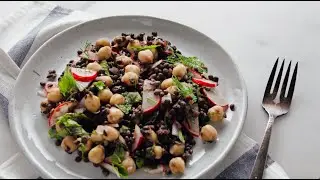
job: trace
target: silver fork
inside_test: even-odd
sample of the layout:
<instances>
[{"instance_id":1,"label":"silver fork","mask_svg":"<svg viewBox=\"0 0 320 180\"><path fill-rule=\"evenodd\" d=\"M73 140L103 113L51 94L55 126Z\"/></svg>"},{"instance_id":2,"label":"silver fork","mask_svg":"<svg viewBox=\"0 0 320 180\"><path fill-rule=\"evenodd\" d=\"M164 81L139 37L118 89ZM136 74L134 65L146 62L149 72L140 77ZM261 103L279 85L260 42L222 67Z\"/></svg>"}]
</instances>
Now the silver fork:
<instances>
[{"instance_id":1,"label":"silver fork","mask_svg":"<svg viewBox=\"0 0 320 180\"><path fill-rule=\"evenodd\" d=\"M250 179L262 179L268 152L269 143L271 135L272 128L275 118L282 115L286 114L289 110L292 99L293 94L297 75L298 66L298 62L296 63L293 74L291 80L287 96L285 96L286 92L287 85L289 77L291 65L291 60L286 72L280 92L280 96L277 96L279 88L283 70L285 60L283 60L279 73L276 80L275 85L271 93L271 89L276 71L278 63L279 57L274 65L267 84L263 98L262 105L265 110L269 115L269 119L267 125L264 136L255 161L253 169L250 176Z\"/></svg>"}]
</instances>

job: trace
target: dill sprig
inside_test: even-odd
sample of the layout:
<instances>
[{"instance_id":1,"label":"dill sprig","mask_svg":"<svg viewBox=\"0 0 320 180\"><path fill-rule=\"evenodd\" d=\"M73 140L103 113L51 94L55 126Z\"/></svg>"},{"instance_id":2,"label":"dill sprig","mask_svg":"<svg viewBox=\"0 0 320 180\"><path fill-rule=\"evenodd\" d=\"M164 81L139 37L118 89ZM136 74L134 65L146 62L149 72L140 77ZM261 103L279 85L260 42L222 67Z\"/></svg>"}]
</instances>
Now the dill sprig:
<instances>
[{"instance_id":1,"label":"dill sprig","mask_svg":"<svg viewBox=\"0 0 320 180\"><path fill-rule=\"evenodd\" d=\"M80 48L80 49L84 54L86 59L87 58L88 59L89 58L88 49L91 45L91 44L87 39L84 46L84 49Z\"/></svg>"},{"instance_id":2,"label":"dill sprig","mask_svg":"<svg viewBox=\"0 0 320 180\"><path fill-rule=\"evenodd\" d=\"M141 51L149 49L150 50L155 49L160 46L158 45L150 45L148 46L135 47L131 47L133 48L133 50L137 51Z\"/></svg>"},{"instance_id":3,"label":"dill sprig","mask_svg":"<svg viewBox=\"0 0 320 180\"><path fill-rule=\"evenodd\" d=\"M198 58L194 56L190 57L187 57L177 53L174 54L169 56L168 56L167 60L168 62L173 64L177 63L181 63L186 66L193 69L197 69L200 73L207 73L207 69L202 61Z\"/></svg>"},{"instance_id":4,"label":"dill sprig","mask_svg":"<svg viewBox=\"0 0 320 180\"><path fill-rule=\"evenodd\" d=\"M173 82L177 88L179 92L183 97L188 98L186 97L191 97L195 103L197 101L197 97L194 95L192 87L189 86L185 84L180 82L177 77L174 76L172 79L173 79Z\"/></svg>"},{"instance_id":5,"label":"dill sprig","mask_svg":"<svg viewBox=\"0 0 320 180\"><path fill-rule=\"evenodd\" d=\"M102 60L100 63L100 64L102 68L105 72L105 74L109 76L110 75L109 70L109 66L106 60Z\"/></svg>"}]
</instances>

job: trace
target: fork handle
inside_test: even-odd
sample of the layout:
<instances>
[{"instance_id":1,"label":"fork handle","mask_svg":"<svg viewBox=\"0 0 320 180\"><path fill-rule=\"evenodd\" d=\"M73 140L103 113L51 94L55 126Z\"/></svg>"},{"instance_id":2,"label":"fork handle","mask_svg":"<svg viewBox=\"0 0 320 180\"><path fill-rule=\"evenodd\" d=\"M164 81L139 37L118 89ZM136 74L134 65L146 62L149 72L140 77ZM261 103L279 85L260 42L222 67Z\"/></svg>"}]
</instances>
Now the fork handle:
<instances>
[{"instance_id":1,"label":"fork handle","mask_svg":"<svg viewBox=\"0 0 320 180\"><path fill-rule=\"evenodd\" d=\"M262 143L260 147L254 164L253 169L250 176L250 179L262 179L264 171L266 161L267 157L269 144L273 125L275 117L273 116L269 116L269 118L265 132Z\"/></svg>"}]
</instances>

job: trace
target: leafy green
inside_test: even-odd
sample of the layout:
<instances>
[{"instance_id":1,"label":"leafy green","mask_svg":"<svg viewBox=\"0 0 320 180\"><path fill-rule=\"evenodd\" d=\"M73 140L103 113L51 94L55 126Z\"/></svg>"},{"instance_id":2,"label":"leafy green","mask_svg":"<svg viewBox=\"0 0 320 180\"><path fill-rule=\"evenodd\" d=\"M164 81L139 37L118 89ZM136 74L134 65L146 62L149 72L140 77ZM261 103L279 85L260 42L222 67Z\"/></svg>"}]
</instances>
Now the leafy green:
<instances>
[{"instance_id":1,"label":"leafy green","mask_svg":"<svg viewBox=\"0 0 320 180\"><path fill-rule=\"evenodd\" d=\"M96 81L98 82L94 82L93 84L94 88L95 86L99 91L105 89L106 87L104 82L102 81Z\"/></svg>"},{"instance_id":2,"label":"leafy green","mask_svg":"<svg viewBox=\"0 0 320 180\"><path fill-rule=\"evenodd\" d=\"M183 97L188 98L186 97L191 97L195 103L197 101L197 97L195 96L193 92L193 88L191 87L186 83L181 83L178 79L178 78L174 76L172 79L173 79L173 82L177 88L179 92Z\"/></svg>"},{"instance_id":3,"label":"leafy green","mask_svg":"<svg viewBox=\"0 0 320 180\"><path fill-rule=\"evenodd\" d=\"M130 129L126 126L122 125L119 131L121 133L123 133L128 132L126 131Z\"/></svg>"},{"instance_id":4,"label":"leafy green","mask_svg":"<svg viewBox=\"0 0 320 180\"><path fill-rule=\"evenodd\" d=\"M66 130L64 129L61 129L58 133L55 128L50 128L48 132L50 138L54 139L61 140L69 134L70 133Z\"/></svg>"},{"instance_id":5,"label":"leafy green","mask_svg":"<svg viewBox=\"0 0 320 180\"><path fill-rule=\"evenodd\" d=\"M81 153L82 157L83 159L86 151L86 148L84 144L82 143L80 143L78 149Z\"/></svg>"},{"instance_id":6,"label":"leafy green","mask_svg":"<svg viewBox=\"0 0 320 180\"><path fill-rule=\"evenodd\" d=\"M168 56L167 60L168 62L173 64L178 63L182 63L184 65L193 69L197 69L200 73L206 73L207 71L207 69L202 61L196 57L187 57L177 53L169 56Z\"/></svg>"},{"instance_id":7,"label":"leafy green","mask_svg":"<svg viewBox=\"0 0 320 180\"><path fill-rule=\"evenodd\" d=\"M105 71L106 75L110 75L109 70L109 66L106 60L102 60L100 63L100 65L104 71Z\"/></svg>"},{"instance_id":8,"label":"leafy green","mask_svg":"<svg viewBox=\"0 0 320 180\"><path fill-rule=\"evenodd\" d=\"M126 93L122 93L122 94L125 98L127 104L133 104L138 103L142 101L142 98L138 92L124 92Z\"/></svg>"},{"instance_id":9,"label":"leafy green","mask_svg":"<svg viewBox=\"0 0 320 180\"><path fill-rule=\"evenodd\" d=\"M155 49L160 46L158 45L151 45L147 46L143 46L137 47L133 47L132 46L133 50L138 51L148 50L149 49L150 50Z\"/></svg>"},{"instance_id":10,"label":"leafy green","mask_svg":"<svg viewBox=\"0 0 320 180\"><path fill-rule=\"evenodd\" d=\"M117 172L120 177L126 177L128 176L128 172L127 171L123 166L121 163L125 158L125 153L126 153L122 145L117 145L115 150L113 154L110 157L111 163L115 171L116 172Z\"/></svg>"},{"instance_id":11,"label":"leafy green","mask_svg":"<svg viewBox=\"0 0 320 180\"><path fill-rule=\"evenodd\" d=\"M88 135L88 134L75 120L82 118L83 119L88 119L84 114L80 113L68 113L58 118L58 120L56 124L58 125L65 130L67 135L81 136Z\"/></svg>"},{"instance_id":12,"label":"leafy green","mask_svg":"<svg viewBox=\"0 0 320 180\"><path fill-rule=\"evenodd\" d=\"M183 143L185 143L185 139L183 135L181 130L179 130L178 133L179 140Z\"/></svg>"},{"instance_id":13,"label":"leafy green","mask_svg":"<svg viewBox=\"0 0 320 180\"><path fill-rule=\"evenodd\" d=\"M136 164L138 168L142 168L144 164L144 159L139 157L137 157L135 163L136 161Z\"/></svg>"},{"instance_id":14,"label":"leafy green","mask_svg":"<svg viewBox=\"0 0 320 180\"><path fill-rule=\"evenodd\" d=\"M122 178L126 178L128 177L128 173L127 171L122 164L114 163L116 164L112 164L112 166L114 170L117 174L118 176Z\"/></svg>"},{"instance_id":15,"label":"leafy green","mask_svg":"<svg viewBox=\"0 0 320 180\"><path fill-rule=\"evenodd\" d=\"M58 83L58 88L59 86L60 91L65 98L67 96L78 90L76 81L71 73L69 68L66 68L65 72L64 70L64 74L61 78Z\"/></svg>"},{"instance_id":16,"label":"leafy green","mask_svg":"<svg viewBox=\"0 0 320 180\"><path fill-rule=\"evenodd\" d=\"M116 105L117 108L121 110L124 114L129 114L130 110L132 109L132 105L130 104L123 104L119 105Z\"/></svg>"}]
</instances>

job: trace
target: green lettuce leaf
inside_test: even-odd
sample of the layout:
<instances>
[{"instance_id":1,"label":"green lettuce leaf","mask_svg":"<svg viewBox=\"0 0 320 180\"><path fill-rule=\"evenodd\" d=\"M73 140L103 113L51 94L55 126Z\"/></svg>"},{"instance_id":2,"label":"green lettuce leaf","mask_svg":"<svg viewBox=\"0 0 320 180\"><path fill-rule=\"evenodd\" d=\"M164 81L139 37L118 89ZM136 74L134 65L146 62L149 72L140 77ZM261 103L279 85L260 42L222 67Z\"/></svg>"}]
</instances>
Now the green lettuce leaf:
<instances>
[{"instance_id":1,"label":"green lettuce leaf","mask_svg":"<svg viewBox=\"0 0 320 180\"><path fill-rule=\"evenodd\" d=\"M66 68L65 72L64 70L64 74L61 78L58 83L58 86L62 95L65 97L66 97L75 92L78 90L76 81L71 73L69 68Z\"/></svg>"}]
</instances>

